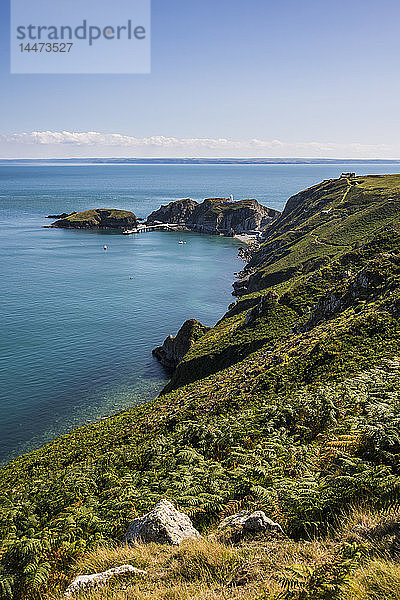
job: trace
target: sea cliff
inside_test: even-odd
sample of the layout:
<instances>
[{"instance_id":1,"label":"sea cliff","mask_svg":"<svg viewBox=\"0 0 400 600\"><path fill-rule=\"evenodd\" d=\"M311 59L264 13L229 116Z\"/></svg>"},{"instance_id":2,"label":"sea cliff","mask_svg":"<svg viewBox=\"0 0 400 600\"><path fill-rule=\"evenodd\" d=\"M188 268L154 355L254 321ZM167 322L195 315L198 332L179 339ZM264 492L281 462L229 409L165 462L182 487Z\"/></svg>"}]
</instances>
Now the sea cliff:
<instances>
[{"instance_id":1,"label":"sea cliff","mask_svg":"<svg viewBox=\"0 0 400 600\"><path fill-rule=\"evenodd\" d=\"M179 224L191 230L201 233L231 235L246 233L250 231L260 231L268 225L279 215L279 211L265 207L253 199L244 200L233 202L225 198L209 198L200 203L189 199L185 199L169 203L149 215L147 221L149 225L156 223L174 223Z\"/></svg>"},{"instance_id":2,"label":"sea cliff","mask_svg":"<svg viewBox=\"0 0 400 600\"><path fill-rule=\"evenodd\" d=\"M162 346L156 347L153 351L153 355L159 360L162 365L168 369L175 369L185 355L196 341L210 329L210 328L203 325L195 319L188 319L182 326L175 337L170 335L166 338Z\"/></svg>"}]
</instances>

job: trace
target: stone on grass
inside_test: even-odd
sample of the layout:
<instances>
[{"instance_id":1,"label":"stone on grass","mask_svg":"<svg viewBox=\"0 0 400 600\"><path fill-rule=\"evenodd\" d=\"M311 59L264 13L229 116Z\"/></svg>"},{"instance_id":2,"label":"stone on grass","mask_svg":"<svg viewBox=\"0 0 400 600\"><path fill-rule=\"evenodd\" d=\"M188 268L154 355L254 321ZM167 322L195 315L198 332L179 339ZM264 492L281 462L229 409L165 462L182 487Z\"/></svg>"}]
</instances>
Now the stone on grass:
<instances>
[{"instance_id":1,"label":"stone on grass","mask_svg":"<svg viewBox=\"0 0 400 600\"><path fill-rule=\"evenodd\" d=\"M66 590L65 595L67 598L71 598L75 594L82 592L88 591L92 589L106 585L110 579L118 577L123 577L137 575L146 575L147 572L138 569L130 565L123 565L103 572L88 575L84 575L76 577Z\"/></svg>"},{"instance_id":2,"label":"stone on grass","mask_svg":"<svg viewBox=\"0 0 400 600\"><path fill-rule=\"evenodd\" d=\"M263 511L254 511L244 510L225 518L219 525L218 530L231 534L233 539L238 540L259 533L279 533L284 535L284 533L281 526L267 517Z\"/></svg>"},{"instance_id":3,"label":"stone on grass","mask_svg":"<svg viewBox=\"0 0 400 600\"><path fill-rule=\"evenodd\" d=\"M185 514L176 510L174 506L167 500L161 500L145 515L132 521L125 535L124 541L129 544L137 543L152 543L178 545L185 539L195 539L201 537L199 532L195 529L189 517Z\"/></svg>"}]
</instances>

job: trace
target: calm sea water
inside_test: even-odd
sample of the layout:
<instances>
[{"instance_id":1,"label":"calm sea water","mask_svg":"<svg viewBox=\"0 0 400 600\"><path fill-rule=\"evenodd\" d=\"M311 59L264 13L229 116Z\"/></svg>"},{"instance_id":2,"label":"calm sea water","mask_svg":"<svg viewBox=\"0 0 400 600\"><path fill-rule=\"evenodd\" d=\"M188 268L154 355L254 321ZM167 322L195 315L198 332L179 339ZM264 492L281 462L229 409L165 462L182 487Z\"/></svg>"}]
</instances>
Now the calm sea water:
<instances>
[{"instance_id":1,"label":"calm sea water","mask_svg":"<svg viewBox=\"0 0 400 600\"><path fill-rule=\"evenodd\" d=\"M0 165L0 187L1 279L0 312L2 323L0 343L0 461L5 461L81 424L93 421L154 397L166 382L167 375L150 353L152 348L162 342L169 333L175 333L186 318L195 317L209 326L216 322L231 301L231 284L242 263L237 259L238 243L231 239L187 233L154 232L137 236L124 236L112 232L72 231L44 229L45 215L101 207L133 210L138 217L145 217L163 203L185 197L201 200L206 197L234 194L236 198L255 198L271 207L281 209L290 195L325 178L334 177L343 170L355 170L345 164L330 165L84 165L70 166ZM356 167L359 174L393 172L399 171L399 165L366 165ZM179 239L185 239L186 245L178 245Z\"/></svg>"}]
</instances>

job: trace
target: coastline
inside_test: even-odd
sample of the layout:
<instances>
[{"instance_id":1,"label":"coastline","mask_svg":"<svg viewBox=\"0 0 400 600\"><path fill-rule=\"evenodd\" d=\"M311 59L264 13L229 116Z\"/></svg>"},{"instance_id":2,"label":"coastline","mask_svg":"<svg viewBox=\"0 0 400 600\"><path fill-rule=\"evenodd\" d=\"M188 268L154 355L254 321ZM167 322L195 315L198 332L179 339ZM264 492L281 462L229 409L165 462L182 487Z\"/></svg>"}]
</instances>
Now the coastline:
<instances>
[{"instance_id":1,"label":"coastline","mask_svg":"<svg viewBox=\"0 0 400 600\"><path fill-rule=\"evenodd\" d=\"M84 427L80 427L37 450L16 459L0 470L0 491L45 519L33 525L24 521L12 547L25 547L27 534L38 539L44 527L60 546L65 540L59 519L84 524L72 530L71 561L78 543L90 553L100 538L108 567L115 564L133 516L144 515L162 499L168 499L191 519L201 535L217 534L223 513L234 510L264 512L272 522L282 524L285 540L259 539L269 556L276 552L277 544L287 544L291 553L299 541L302 564L314 566L313 559L304 559L304 540L326 547L326 534L339 510L351 510L360 495L374 506L399 481L395 467L398 448L392 445L393 420L398 413L399 360L399 245L400 175L357 179L357 187L342 179L321 183L291 197L269 236L246 269L239 296L215 326L201 333L180 361L166 389L154 399ZM62 600L66 582L73 579L77 568L59 564L58 554L53 553L46 582L57 575L61 582L54 597ZM342 206L344 195L349 205L346 223L323 216ZM213 556L226 550L214 538L206 537ZM384 433L383 448L374 446L377 427ZM12 575L21 573L24 556L12 564ZM11 503L5 507L7 522L14 518L15 508ZM333 534L330 544L347 544L346 537ZM337 242L327 245L315 243L316 230L321 239ZM131 581L128 593L134 598L139 585ZM148 581L148 598L154 596L154 579ZM293 244L292 228L304 227ZM168 546L156 551L169 561ZM82 518L82 506L89 509L90 522ZM255 546L243 541L243 553ZM367 196L360 207L359 189ZM287 567L273 564L274 574ZM195 561L203 547L192 550ZM148 557L149 569L154 560L154 552ZM49 508L49 496L58 498ZM8 568L8 553L1 561ZM359 444L361 430L366 444ZM332 555L325 562L331 569ZM287 250L282 260L282 246Z\"/></svg>"}]
</instances>

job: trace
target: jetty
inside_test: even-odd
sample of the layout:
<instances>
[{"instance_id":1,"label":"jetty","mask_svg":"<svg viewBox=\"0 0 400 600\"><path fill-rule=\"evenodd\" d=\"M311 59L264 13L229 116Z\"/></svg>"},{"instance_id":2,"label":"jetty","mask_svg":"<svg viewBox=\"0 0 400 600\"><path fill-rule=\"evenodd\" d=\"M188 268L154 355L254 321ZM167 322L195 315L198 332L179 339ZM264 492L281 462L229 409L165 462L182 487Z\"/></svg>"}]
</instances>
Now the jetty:
<instances>
[{"instance_id":1,"label":"jetty","mask_svg":"<svg viewBox=\"0 0 400 600\"><path fill-rule=\"evenodd\" d=\"M143 233L156 230L167 230L171 231L180 226L179 224L159 223L160 224L144 225L138 225L135 229L124 230L122 233L125 235L129 235Z\"/></svg>"}]
</instances>

